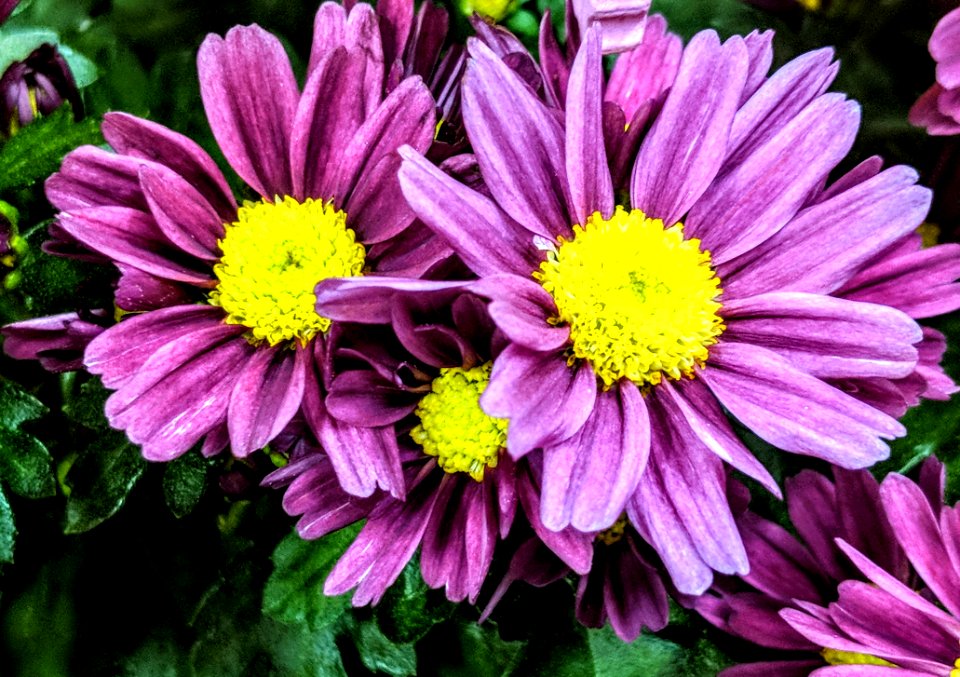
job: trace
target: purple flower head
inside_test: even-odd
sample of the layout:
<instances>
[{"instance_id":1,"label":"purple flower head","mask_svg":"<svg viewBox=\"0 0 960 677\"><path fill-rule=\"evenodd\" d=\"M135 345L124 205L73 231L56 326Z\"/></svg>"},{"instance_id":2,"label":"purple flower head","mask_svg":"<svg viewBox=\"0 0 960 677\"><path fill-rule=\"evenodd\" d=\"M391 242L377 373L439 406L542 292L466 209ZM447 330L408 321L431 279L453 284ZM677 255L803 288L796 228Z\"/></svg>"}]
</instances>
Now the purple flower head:
<instances>
[{"instance_id":1,"label":"purple flower head","mask_svg":"<svg viewBox=\"0 0 960 677\"><path fill-rule=\"evenodd\" d=\"M83 365L83 353L89 343L106 329L113 319L109 311L100 310L73 312L23 321L7 325L1 329L4 339L3 348L7 355L16 359L38 360L45 369L55 373L80 369Z\"/></svg>"},{"instance_id":2,"label":"purple flower head","mask_svg":"<svg viewBox=\"0 0 960 677\"><path fill-rule=\"evenodd\" d=\"M409 144L426 153L435 133L434 101L419 75L388 82L384 54L405 42L384 41L378 16L369 4L356 4L349 12L329 2L319 9L306 84L301 92L279 40L257 26L235 27L224 37L209 35L199 49L198 64L203 102L212 130L229 164L260 198L239 205L211 157L192 141L157 124L118 112L106 116L102 130L114 153L88 146L72 152L46 184L48 198L61 211L51 232L60 244L116 264L119 274L115 299L119 308L136 313L101 334L86 348L84 364L115 392L106 404L106 416L153 460L170 460L202 441L204 454L217 453L229 443L234 454L242 457L272 441L298 412L326 448L347 492L368 497L378 486L402 496L403 478L395 440L334 425L323 404L337 328L314 312L314 285L331 276L391 274L416 277L450 254L404 204L396 177L399 146ZM380 455L378 465L357 469L349 460L353 444Z\"/></svg>"},{"instance_id":3,"label":"purple flower head","mask_svg":"<svg viewBox=\"0 0 960 677\"><path fill-rule=\"evenodd\" d=\"M0 113L0 129L4 135L10 136L39 116L49 115L66 101L70 102L75 118L80 119L83 114L83 104L73 76L66 61L54 45L43 44L28 55L26 59L12 63L0 78L0 93L2 97Z\"/></svg>"},{"instance_id":4,"label":"purple flower head","mask_svg":"<svg viewBox=\"0 0 960 677\"><path fill-rule=\"evenodd\" d=\"M700 602L698 607L710 620L733 633L769 647L812 653L804 660L730 668L724 676L763 674L762 669L784 670L776 674L819 675L952 675L960 658L960 560L957 556L958 523L956 509L943 506L943 467L933 458L924 465L918 483L898 474L890 474L880 486L864 477L860 483L869 493L851 494L841 489L839 478L833 494L823 492L831 483L811 473L790 513L809 550L777 528L757 519L763 533L748 582L760 592L723 594ZM836 499L837 513L827 514L831 499Z\"/></svg>"},{"instance_id":5,"label":"purple flower head","mask_svg":"<svg viewBox=\"0 0 960 677\"><path fill-rule=\"evenodd\" d=\"M825 93L837 70L829 49L803 55L767 77L771 57L769 33L721 41L713 31L700 32L686 47L661 104L650 108L630 163L629 194L616 191L607 140L624 118L608 118L599 34L590 29L569 72L563 116L488 48L473 41L463 86L464 121L487 192L478 192L439 171L412 149L401 149L400 181L407 201L426 225L445 238L480 279L471 288L489 300L489 312L509 343L497 357L481 403L487 414L509 420L507 450L517 461L533 451L542 456L541 518L549 529L575 528L588 534L610 528L625 512L639 535L655 549L680 592L698 595L710 586L714 572L746 574L747 555L727 500L725 464L743 472L777 494L776 483L735 434L724 410L764 440L787 452L809 455L852 469L867 467L890 454L885 440L904 435L904 428L889 414L831 384L835 380L902 379L916 372L923 332L909 314L890 305L843 298L835 293L921 223L931 199L911 168L894 167L864 178L860 169L829 183L829 175L849 150L859 123L859 107L839 94ZM363 295L362 285L346 280L335 293L318 295L320 312L340 294Z\"/></svg>"},{"instance_id":6,"label":"purple flower head","mask_svg":"<svg viewBox=\"0 0 960 677\"><path fill-rule=\"evenodd\" d=\"M750 573L739 578L719 578L710 593L689 601L706 619L724 631L764 647L785 652L781 660L737 666L724 672L724 676L763 674L762 670L784 670L783 674L805 674L829 660L840 660L843 656L824 653L824 646L810 642L791 628L778 613L783 609L806 609L812 604L826 605L836 599L837 587L844 581L865 578L840 544L850 544L894 579L911 586L918 580L884 510L878 483L868 471L849 471L834 467L834 480L811 470L805 471L787 481L786 505L798 537L747 509L736 517L751 564ZM932 506L942 505L944 468L932 457L921 468L918 484Z\"/></svg>"},{"instance_id":7,"label":"purple flower head","mask_svg":"<svg viewBox=\"0 0 960 677\"><path fill-rule=\"evenodd\" d=\"M960 7L947 14L937 23L929 42L929 50L936 63L936 81L917 101L910 110L909 119L912 124L925 128L929 134L939 136L960 134L960 64Z\"/></svg>"},{"instance_id":8,"label":"purple flower head","mask_svg":"<svg viewBox=\"0 0 960 677\"><path fill-rule=\"evenodd\" d=\"M395 298L379 307L389 314L389 326L342 325L345 333L337 353L339 367L331 382L325 405L341 435L351 428L398 440L408 489L404 502L381 492L361 500L340 490L328 457L317 450L302 456L265 479L268 486L288 485L283 502L288 513L302 516L297 528L303 538L317 538L365 516L367 523L329 575L324 587L326 594L340 594L356 587L353 604L376 603L419 547L422 576L430 587L445 587L448 599L476 601L499 540L508 536L519 504L534 517L532 526L567 564L583 571L590 567L588 539L582 535L549 532L538 524L535 479L523 461L518 465L505 452L506 422L486 415L478 404L489 377L491 363L503 340L495 331L482 300L449 286L424 296ZM351 460L359 466L377 462L358 446Z\"/></svg>"}]
</instances>

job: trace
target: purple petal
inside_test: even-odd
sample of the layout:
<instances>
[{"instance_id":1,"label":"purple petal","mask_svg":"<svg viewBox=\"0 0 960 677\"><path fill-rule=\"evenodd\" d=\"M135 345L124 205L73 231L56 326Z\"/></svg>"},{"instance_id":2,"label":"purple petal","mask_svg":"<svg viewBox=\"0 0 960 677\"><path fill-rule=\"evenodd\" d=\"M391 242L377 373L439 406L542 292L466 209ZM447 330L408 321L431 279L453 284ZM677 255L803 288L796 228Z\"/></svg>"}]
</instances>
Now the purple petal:
<instances>
[{"instance_id":1,"label":"purple petal","mask_svg":"<svg viewBox=\"0 0 960 677\"><path fill-rule=\"evenodd\" d=\"M487 47L477 40L472 40L469 47L472 58L468 63L463 86L463 114L468 136L476 154L486 185L504 211L530 232L546 237L571 234L570 227L575 218L570 209L569 189L565 180L563 131L555 116L536 97L526 84Z\"/></svg>"},{"instance_id":2,"label":"purple petal","mask_svg":"<svg viewBox=\"0 0 960 677\"><path fill-rule=\"evenodd\" d=\"M610 527L623 513L627 499L633 492L646 465L650 443L650 424L646 406L636 385L622 382L617 389L598 394L592 412L581 429L569 439L546 448L543 455L543 473L541 499L541 518L546 528L558 531L570 525L583 532L596 532Z\"/></svg>"},{"instance_id":3,"label":"purple petal","mask_svg":"<svg viewBox=\"0 0 960 677\"><path fill-rule=\"evenodd\" d=\"M160 278L135 268L119 264L120 275L114 297L116 305L123 310L133 312L153 310L180 305L188 305L194 302L193 295L185 285Z\"/></svg>"},{"instance_id":4,"label":"purple petal","mask_svg":"<svg viewBox=\"0 0 960 677\"><path fill-rule=\"evenodd\" d=\"M372 371L364 370L350 370L337 375L331 386L325 402L331 415L349 424L366 427L377 427L391 425L413 412L420 398L419 394L406 392Z\"/></svg>"},{"instance_id":5,"label":"purple petal","mask_svg":"<svg viewBox=\"0 0 960 677\"><path fill-rule=\"evenodd\" d=\"M672 86L677 75L684 47L678 36L668 32L666 22L662 16L654 15L648 19L642 43L635 48L619 56L610 74L606 87L605 100L616 104L623 110L626 120L632 120L636 114L647 102L657 99Z\"/></svg>"},{"instance_id":6,"label":"purple petal","mask_svg":"<svg viewBox=\"0 0 960 677\"><path fill-rule=\"evenodd\" d=\"M469 290L471 282L441 282L430 280L369 276L349 278L330 278L322 281L316 286L317 313L332 320L370 324L386 324L391 321L393 305L406 296L429 294L438 303L451 299Z\"/></svg>"},{"instance_id":7,"label":"purple petal","mask_svg":"<svg viewBox=\"0 0 960 677\"><path fill-rule=\"evenodd\" d=\"M384 57L378 18L372 6L366 3L359 3L350 9L345 29L344 43L348 50L362 55L364 64L360 75L361 87L360 92L364 116L370 117L381 101L384 81Z\"/></svg>"},{"instance_id":8,"label":"purple petal","mask_svg":"<svg viewBox=\"0 0 960 677\"><path fill-rule=\"evenodd\" d=\"M884 508L897 539L919 575L944 606L955 616L960 615L960 573L948 564L950 559L943 543L943 538L929 503L920 488L907 478L896 474L889 474L883 483L880 490Z\"/></svg>"},{"instance_id":9,"label":"purple petal","mask_svg":"<svg viewBox=\"0 0 960 677\"><path fill-rule=\"evenodd\" d=\"M399 85L362 125L344 151L340 161L336 192L338 204L342 204L349 216L350 224L362 242L371 243L384 241L396 235L413 222L413 214L403 201L397 175L402 158L395 152L402 146L408 145L418 152L425 152L433 139L435 124L434 104L429 92L419 78L409 78Z\"/></svg>"},{"instance_id":10,"label":"purple petal","mask_svg":"<svg viewBox=\"0 0 960 677\"><path fill-rule=\"evenodd\" d=\"M370 496L378 487L400 499L404 496L405 490L395 431L392 426L367 428L342 422L327 414L317 422L315 432L324 449L327 453L337 474L340 484L348 493L361 497Z\"/></svg>"},{"instance_id":11,"label":"purple petal","mask_svg":"<svg viewBox=\"0 0 960 677\"><path fill-rule=\"evenodd\" d=\"M364 63L361 55L339 47L329 51L310 73L293 120L290 142L290 162L293 186L293 196L299 200L309 197L327 200L335 197L335 175L347 144L362 124L364 117L359 94L360 76ZM338 91L337 96L331 97L330 91ZM326 14L323 6L318 14Z\"/></svg>"},{"instance_id":12,"label":"purple petal","mask_svg":"<svg viewBox=\"0 0 960 677\"><path fill-rule=\"evenodd\" d=\"M848 577L847 567L834 545L834 538L841 533L842 525L837 519L838 509L835 488L826 476L811 470L805 470L797 475L786 480L787 508L790 519L798 533L811 552L822 571L833 580L842 580Z\"/></svg>"},{"instance_id":13,"label":"purple petal","mask_svg":"<svg viewBox=\"0 0 960 677\"><path fill-rule=\"evenodd\" d=\"M565 344L569 338L569 326L553 326L548 320L557 317L556 305L552 297L545 289L530 278L509 274L494 274L486 277L471 285L471 291L492 300L488 307L490 315L504 334L512 341L524 347L537 351L546 352L556 350Z\"/></svg>"},{"instance_id":14,"label":"purple petal","mask_svg":"<svg viewBox=\"0 0 960 677\"><path fill-rule=\"evenodd\" d=\"M303 515L297 525L298 532L303 539L316 539L365 517L382 497L367 499L360 499L343 491L339 485L336 475L333 471L328 459L317 454L321 460L315 465L305 470L294 479L284 494L283 501L284 510L291 515ZM264 481L270 480L270 475Z\"/></svg>"},{"instance_id":15,"label":"purple petal","mask_svg":"<svg viewBox=\"0 0 960 677\"><path fill-rule=\"evenodd\" d=\"M731 131L730 144L725 165L733 167L766 143L816 98L825 92L835 77L839 66L833 59L833 49L821 49L801 55L777 70L738 110Z\"/></svg>"},{"instance_id":16,"label":"purple petal","mask_svg":"<svg viewBox=\"0 0 960 677\"><path fill-rule=\"evenodd\" d=\"M496 203L446 175L421 156L406 148L401 148L400 153L404 160L399 173L399 179L404 196L417 216L449 244L478 276L510 271L527 277L539 264L539 253L534 245L530 233L500 210Z\"/></svg>"},{"instance_id":17,"label":"purple petal","mask_svg":"<svg viewBox=\"0 0 960 677\"><path fill-rule=\"evenodd\" d=\"M403 56L413 21L413 14L414 4L408 0L381 0L375 7L379 20L380 31L382 36L384 62L388 67Z\"/></svg>"},{"instance_id":18,"label":"purple petal","mask_svg":"<svg viewBox=\"0 0 960 677\"><path fill-rule=\"evenodd\" d=\"M785 359L766 349L745 344L723 343L712 348L709 366L699 374L724 406L739 420L761 438L787 451L815 456L847 468L866 467L889 456L889 447L880 440L903 435L905 430L897 421L812 376L795 369Z\"/></svg>"},{"instance_id":19,"label":"purple petal","mask_svg":"<svg viewBox=\"0 0 960 677\"><path fill-rule=\"evenodd\" d=\"M775 496L781 497L780 489L771 475L743 443L733 430L727 418L720 408L715 397L698 379L688 381L679 381L674 385L665 381L658 386L656 396L659 405L673 420L684 420L691 433L708 449L733 467L757 481Z\"/></svg>"},{"instance_id":20,"label":"purple petal","mask_svg":"<svg viewBox=\"0 0 960 677\"><path fill-rule=\"evenodd\" d=\"M120 206L146 211L148 207L139 183L138 172L144 161L112 153L93 146L82 146L67 154L59 170L44 183L47 199L58 209L65 211L104 206Z\"/></svg>"},{"instance_id":21,"label":"purple petal","mask_svg":"<svg viewBox=\"0 0 960 677\"><path fill-rule=\"evenodd\" d=\"M166 344L149 357L137 373L106 401L105 413L112 426L125 430L131 441L143 445L143 454L147 459L165 461L184 453L208 432L224 420L230 393L246 360L251 357L252 347L238 335L237 327L221 324L191 334Z\"/></svg>"},{"instance_id":22,"label":"purple petal","mask_svg":"<svg viewBox=\"0 0 960 677\"><path fill-rule=\"evenodd\" d=\"M960 308L960 285L954 283L960 275L960 245L951 243L918 250L887 259L872 266L851 279L840 293L847 298L892 306L917 319L948 313Z\"/></svg>"},{"instance_id":23,"label":"purple petal","mask_svg":"<svg viewBox=\"0 0 960 677\"><path fill-rule=\"evenodd\" d=\"M240 177L266 199L292 194L292 185L288 160L290 135L299 95L297 84L288 59L279 40L258 26L236 26L229 31L224 39L212 34L205 39L198 52L198 67L203 104L214 135L227 160Z\"/></svg>"},{"instance_id":24,"label":"purple petal","mask_svg":"<svg viewBox=\"0 0 960 677\"><path fill-rule=\"evenodd\" d=\"M768 30L762 32L755 30L743 38L749 54L750 65L743 93L740 102L741 107L760 87L767 79L767 75L773 60L773 45L774 31Z\"/></svg>"},{"instance_id":25,"label":"purple petal","mask_svg":"<svg viewBox=\"0 0 960 677\"><path fill-rule=\"evenodd\" d=\"M612 216L614 205L613 186L603 141L603 118L602 111L603 89L603 70L599 28L592 28L584 33L584 41L575 60L570 74L566 104L566 173L569 184L569 190L577 221L584 225L593 212L599 212L604 219Z\"/></svg>"},{"instance_id":26,"label":"purple petal","mask_svg":"<svg viewBox=\"0 0 960 677\"><path fill-rule=\"evenodd\" d=\"M217 307L194 304L167 308L131 317L112 327L91 342L85 353L84 362L89 372L101 375L105 387L116 389L120 387L138 374L151 355L164 345L211 327L222 325L223 311ZM239 333L242 328L233 327Z\"/></svg>"},{"instance_id":27,"label":"purple petal","mask_svg":"<svg viewBox=\"0 0 960 677\"><path fill-rule=\"evenodd\" d=\"M854 302L820 295L791 292L780 292L734 300L723 307L723 314L728 324L724 339L765 347L788 359L796 368L822 378L867 377L899 378L909 375L916 367L917 351L913 346L923 338L920 327L904 313L884 305Z\"/></svg>"},{"instance_id":28,"label":"purple petal","mask_svg":"<svg viewBox=\"0 0 960 677\"><path fill-rule=\"evenodd\" d=\"M102 128L105 139L118 153L155 162L172 170L195 188L215 210L222 220L229 220L235 217L236 203L228 184L219 168L206 151L192 140L161 125L121 112L105 113Z\"/></svg>"},{"instance_id":29,"label":"purple petal","mask_svg":"<svg viewBox=\"0 0 960 677\"><path fill-rule=\"evenodd\" d=\"M315 71L323 60L329 53L337 48L345 45L345 38L347 14L343 6L335 2L328 1L321 4L314 18L312 43L307 72L307 80L311 79Z\"/></svg>"},{"instance_id":30,"label":"purple petal","mask_svg":"<svg viewBox=\"0 0 960 677\"><path fill-rule=\"evenodd\" d=\"M722 47L716 32L704 31L695 35L684 51L678 74L661 112L641 148L634 167L631 185L631 204L651 217L662 219L666 225L673 225L692 207L714 179L723 159L734 114L744 86L748 65L748 54L742 38L733 38Z\"/></svg>"},{"instance_id":31,"label":"purple petal","mask_svg":"<svg viewBox=\"0 0 960 677\"><path fill-rule=\"evenodd\" d=\"M230 396L228 415L229 434L234 455L243 457L264 446L276 437L299 410L304 390L305 370L303 350L298 348L292 356L285 346L270 349L260 348L244 367Z\"/></svg>"},{"instance_id":32,"label":"purple petal","mask_svg":"<svg viewBox=\"0 0 960 677\"><path fill-rule=\"evenodd\" d=\"M932 193L927 189L916 185L917 173L908 167L898 165L823 202L801 211L795 219L763 244L719 271L728 298L756 295L768 291L799 291L828 294L842 285L867 262L887 247L915 229L921 223L929 208Z\"/></svg>"},{"instance_id":33,"label":"purple petal","mask_svg":"<svg viewBox=\"0 0 960 677\"><path fill-rule=\"evenodd\" d=\"M203 270L187 256L175 249L159 232L156 222L148 215L140 211L123 207L95 207L62 214L59 223L62 228L84 245L120 263L126 264L161 278L182 282L202 287L211 287L214 283L209 273Z\"/></svg>"},{"instance_id":34,"label":"purple petal","mask_svg":"<svg viewBox=\"0 0 960 677\"><path fill-rule=\"evenodd\" d=\"M518 477L518 494L525 513L536 536L558 557L575 572L582 575L589 572L594 551L593 544L593 536L571 528L555 531L547 529L540 519L541 511L539 491L528 472L521 472Z\"/></svg>"},{"instance_id":35,"label":"purple petal","mask_svg":"<svg viewBox=\"0 0 960 677\"><path fill-rule=\"evenodd\" d=\"M589 365L569 366L561 353L537 353L515 345L510 345L495 359L489 385L481 397L481 406L488 415L509 419L507 449L516 460L537 447L559 442L569 438L582 427L593 410L597 393L597 379Z\"/></svg>"},{"instance_id":36,"label":"purple petal","mask_svg":"<svg viewBox=\"0 0 960 677\"><path fill-rule=\"evenodd\" d=\"M338 595L356 587L352 602L355 607L378 602L388 588L397 578L418 547L426 529L438 494L434 491L412 492L406 501L384 500L370 515L365 525L354 541L334 567L325 582L323 592L327 595Z\"/></svg>"},{"instance_id":37,"label":"purple petal","mask_svg":"<svg viewBox=\"0 0 960 677\"><path fill-rule=\"evenodd\" d=\"M184 179L173 171L161 166L153 167L144 166L140 171L140 182L151 211L159 228L167 238L185 252L202 260L213 261L218 260L219 250L218 240L223 238L225 233L223 221L203 195Z\"/></svg>"},{"instance_id":38,"label":"purple petal","mask_svg":"<svg viewBox=\"0 0 960 677\"><path fill-rule=\"evenodd\" d=\"M821 587L825 584L817 563L800 543L784 529L776 524L747 512L738 522L750 564L750 570L742 579L762 592L780 601L782 607L794 599L822 602Z\"/></svg>"},{"instance_id":39,"label":"purple petal","mask_svg":"<svg viewBox=\"0 0 960 677\"><path fill-rule=\"evenodd\" d=\"M686 223L689 236L701 238L704 248L710 250L714 265L722 264L755 247L773 235L792 219L811 193L852 147L859 124L859 106L838 94L828 94L816 99L764 144L742 159L735 167L712 183L689 213Z\"/></svg>"},{"instance_id":40,"label":"purple petal","mask_svg":"<svg viewBox=\"0 0 960 677\"><path fill-rule=\"evenodd\" d=\"M627 643L637 639L644 627L657 632L667 626L669 611L667 594L658 572L641 557L631 538L621 554L612 558L610 569L603 591L603 601L611 625L618 637Z\"/></svg>"}]
</instances>

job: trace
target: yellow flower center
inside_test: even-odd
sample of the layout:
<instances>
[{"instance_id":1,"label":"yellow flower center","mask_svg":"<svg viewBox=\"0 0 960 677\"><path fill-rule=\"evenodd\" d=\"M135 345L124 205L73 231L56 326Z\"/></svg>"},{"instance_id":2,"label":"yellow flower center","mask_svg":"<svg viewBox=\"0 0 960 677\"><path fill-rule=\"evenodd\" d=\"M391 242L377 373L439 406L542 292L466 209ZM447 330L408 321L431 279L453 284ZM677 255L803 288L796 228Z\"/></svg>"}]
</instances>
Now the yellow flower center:
<instances>
[{"instance_id":1,"label":"yellow flower center","mask_svg":"<svg viewBox=\"0 0 960 677\"><path fill-rule=\"evenodd\" d=\"M439 376L432 381L431 391L421 399L415 411L420 422L410 433L411 437L428 455L436 457L441 468L449 473L466 472L477 481L483 481L485 468L496 468L501 450L506 446L507 420L489 416L479 407L479 399L489 383L492 363L488 363L467 370L460 367L441 369Z\"/></svg>"},{"instance_id":2,"label":"yellow flower center","mask_svg":"<svg viewBox=\"0 0 960 677\"><path fill-rule=\"evenodd\" d=\"M820 10L822 4L822 0L798 0L799 4L808 11L815 12Z\"/></svg>"},{"instance_id":3,"label":"yellow flower center","mask_svg":"<svg viewBox=\"0 0 960 677\"><path fill-rule=\"evenodd\" d=\"M858 653L827 648L821 650L821 654L826 662L831 665L872 665L894 667L899 667L883 659L867 654Z\"/></svg>"},{"instance_id":4,"label":"yellow flower center","mask_svg":"<svg viewBox=\"0 0 960 677\"><path fill-rule=\"evenodd\" d=\"M641 210L626 211L620 206L608 221L595 212L584 226L575 225L573 240L560 239L558 250L550 252L533 276L554 298L559 314L552 322L570 325L571 359L586 359L607 388L626 377L639 386L658 385L664 376L674 379L693 375L694 368L705 364L709 348L725 328L719 314L720 281L712 268L709 252L701 251L699 239L684 239L682 223L665 229L662 220L648 218Z\"/></svg>"},{"instance_id":5,"label":"yellow flower center","mask_svg":"<svg viewBox=\"0 0 960 677\"><path fill-rule=\"evenodd\" d=\"M222 307L227 314L226 323L246 326L250 331L248 338L254 345L265 341L272 346L297 339L303 344L330 328L330 320L316 314L315 285L325 278L361 276L365 260L365 250L351 229L346 226L346 214L329 203L307 199L302 204L289 196L272 201L247 202L238 210L237 221L225 225L225 236L218 243L223 255L213 269L220 283L209 296L210 303Z\"/></svg>"},{"instance_id":6,"label":"yellow flower center","mask_svg":"<svg viewBox=\"0 0 960 677\"><path fill-rule=\"evenodd\" d=\"M623 537L628 521L626 515L622 515L612 526L605 530L600 532L596 535L595 539L609 546L619 542Z\"/></svg>"},{"instance_id":7,"label":"yellow flower center","mask_svg":"<svg viewBox=\"0 0 960 677\"><path fill-rule=\"evenodd\" d=\"M468 17L475 13L488 17L497 23L514 12L518 6L517 0L460 0L459 5L461 12Z\"/></svg>"}]
</instances>

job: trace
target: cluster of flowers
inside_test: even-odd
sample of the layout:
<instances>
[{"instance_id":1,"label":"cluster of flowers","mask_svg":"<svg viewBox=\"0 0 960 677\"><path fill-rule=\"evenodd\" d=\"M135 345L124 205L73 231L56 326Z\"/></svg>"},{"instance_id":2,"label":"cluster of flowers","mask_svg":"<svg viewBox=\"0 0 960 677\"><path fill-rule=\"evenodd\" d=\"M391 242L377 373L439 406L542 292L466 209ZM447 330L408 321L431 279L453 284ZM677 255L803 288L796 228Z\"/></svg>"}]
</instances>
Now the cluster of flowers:
<instances>
[{"instance_id":1,"label":"cluster of flowers","mask_svg":"<svg viewBox=\"0 0 960 677\"><path fill-rule=\"evenodd\" d=\"M516 579L541 584L572 572L579 577L576 614L587 626L609 622L625 641L666 624L668 590L731 632L781 649L826 649L827 662L909 666L916 673L960 655L958 523L928 465L920 488L898 475L878 489L863 469L888 456L887 440L905 434L897 418L922 398L945 399L957 389L940 367L945 337L916 321L960 308L960 244L923 248L917 233L931 202L912 169L870 158L840 176L830 176L852 147L859 123L859 106L829 89L838 67L829 49L804 54L772 73L772 32L727 39L705 30L683 45L659 16L646 19L642 39L604 70L604 52L624 50L644 23L645 7L626 22L621 14L568 10L565 49L544 16L537 60L509 32L478 19L465 46L447 44L447 13L426 1L415 14L411 0L381 0L377 5L324 3L317 13L305 84L300 88L279 40L255 25L206 38L197 57L204 109L223 155L249 189L239 201L211 157L192 140L148 120L111 112L102 124L109 150L86 146L71 153L45 188L58 213L46 251L116 266L115 309L91 309L7 326L4 348L12 357L39 359L51 370L87 368L112 390L105 415L155 462L188 453L248 455L268 445L286 452L290 461L263 481L284 490L283 504L304 538L317 538L361 519L366 523L325 581L328 595L354 590L354 604L376 603L418 549L423 579L453 600L478 600L495 553L512 561L490 604ZM836 486L820 474L801 475L788 490L790 511L807 546L748 511L734 469L781 497L777 483L741 440L730 419L782 451L811 456L838 466ZM886 635L863 634L880 603L901 610L904 621ZM843 582L839 601L825 608L824 585L856 576L849 563L874 584Z\"/></svg>"}]
</instances>

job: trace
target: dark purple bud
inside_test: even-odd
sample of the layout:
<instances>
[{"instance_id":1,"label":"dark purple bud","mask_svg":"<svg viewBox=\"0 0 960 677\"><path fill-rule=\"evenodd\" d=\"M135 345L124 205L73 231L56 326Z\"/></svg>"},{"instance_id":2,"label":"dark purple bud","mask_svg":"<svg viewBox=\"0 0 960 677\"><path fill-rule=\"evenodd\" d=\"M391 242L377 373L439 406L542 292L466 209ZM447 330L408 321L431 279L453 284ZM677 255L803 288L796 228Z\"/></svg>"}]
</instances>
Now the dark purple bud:
<instances>
[{"instance_id":1,"label":"dark purple bud","mask_svg":"<svg viewBox=\"0 0 960 677\"><path fill-rule=\"evenodd\" d=\"M0 0L0 23L4 22L12 13L19 3L20 0Z\"/></svg>"},{"instance_id":2,"label":"dark purple bud","mask_svg":"<svg viewBox=\"0 0 960 677\"><path fill-rule=\"evenodd\" d=\"M3 134L10 137L21 127L30 123L37 117L50 114L66 101L70 102L76 120L83 116L83 106L75 81L66 61L55 46L45 43L38 47L25 60L12 63L0 79L0 120Z\"/></svg>"},{"instance_id":3,"label":"dark purple bud","mask_svg":"<svg viewBox=\"0 0 960 677\"><path fill-rule=\"evenodd\" d=\"M46 370L56 373L81 369L84 350L89 343L113 322L111 314L105 310L93 310L38 318L6 325L0 331L4 337L3 348L7 355L16 359L37 359Z\"/></svg>"}]
</instances>

